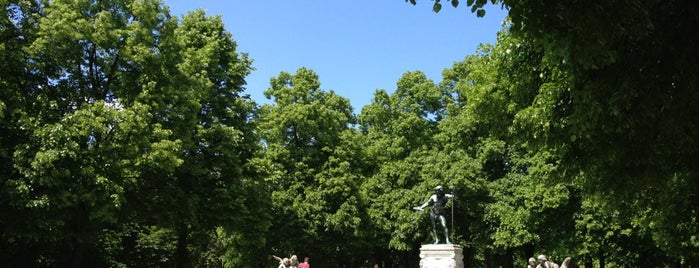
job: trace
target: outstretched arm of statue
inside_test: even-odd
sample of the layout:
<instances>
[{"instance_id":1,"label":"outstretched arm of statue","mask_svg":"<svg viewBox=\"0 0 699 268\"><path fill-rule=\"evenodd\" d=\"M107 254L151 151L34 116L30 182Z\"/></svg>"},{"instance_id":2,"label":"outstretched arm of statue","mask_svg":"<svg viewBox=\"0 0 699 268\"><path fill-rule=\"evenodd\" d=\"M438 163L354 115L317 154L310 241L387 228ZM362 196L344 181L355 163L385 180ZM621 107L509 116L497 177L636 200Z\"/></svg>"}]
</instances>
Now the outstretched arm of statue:
<instances>
[{"instance_id":1,"label":"outstretched arm of statue","mask_svg":"<svg viewBox=\"0 0 699 268\"><path fill-rule=\"evenodd\" d=\"M429 200L424 203L423 205L414 207L412 208L415 210L421 211L425 209L424 208L430 205L434 202L434 196L431 196Z\"/></svg>"}]
</instances>

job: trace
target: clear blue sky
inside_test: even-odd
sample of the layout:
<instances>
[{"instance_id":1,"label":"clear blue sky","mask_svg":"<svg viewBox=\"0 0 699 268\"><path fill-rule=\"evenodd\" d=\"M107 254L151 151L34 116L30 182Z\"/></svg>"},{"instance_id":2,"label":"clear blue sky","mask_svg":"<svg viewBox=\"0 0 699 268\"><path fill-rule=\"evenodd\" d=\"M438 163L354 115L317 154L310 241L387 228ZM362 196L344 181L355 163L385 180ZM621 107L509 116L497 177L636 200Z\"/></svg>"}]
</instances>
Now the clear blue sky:
<instances>
[{"instance_id":1,"label":"clear blue sky","mask_svg":"<svg viewBox=\"0 0 699 268\"><path fill-rule=\"evenodd\" d=\"M293 73L300 67L310 68L318 74L322 89L326 91L333 90L339 95L349 99L356 113L361 112L361 108L371 102L376 89L395 90L397 81L404 72L418 70L422 71L435 82L440 82L442 70L451 67L454 62L463 60L467 55L474 54L479 44L495 42L497 32L501 29L506 12L498 6L489 6L485 17L479 18L464 5L454 9L447 1L439 13L432 12L433 1L421 0L414 6L402 0L353 1L347 0L306 0L302 1L212 0L195 1L189 0L164 0L172 14L179 16L195 9L204 9L209 16L221 15L226 28L238 44L238 51L248 53L256 69L247 78L246 92L258 103L271 103L262 94L269 86L270 78L282 71Z\"/></svg>"}]
</instances>

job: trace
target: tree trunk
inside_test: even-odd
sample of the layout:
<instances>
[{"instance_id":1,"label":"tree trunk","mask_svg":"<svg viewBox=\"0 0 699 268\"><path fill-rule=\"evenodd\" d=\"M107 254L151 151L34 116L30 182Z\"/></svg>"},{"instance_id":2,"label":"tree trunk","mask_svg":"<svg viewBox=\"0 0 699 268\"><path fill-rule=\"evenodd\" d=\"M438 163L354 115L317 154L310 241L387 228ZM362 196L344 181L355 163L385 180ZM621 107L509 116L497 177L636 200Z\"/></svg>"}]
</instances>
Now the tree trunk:
<instances>
[{"instance_id":1,"label":"tree trunk","mask_svg":"<svg viewBox=\"0 0 699 268\"><path fill-rule=\"evenodd\" d=\"M491 268L491 263L492 255L490 250L488 249L486 249L484 255L484 268Z\"/></svg>"},{"instance_id":2,"label":"tree trunk","mask_svg":"<svg viewBox=\"0 0 699 268\"><path fill-rule=\"evenodd\" d=\"M85 205L81 203L76 209L70 231L76 236L73 240L73 244L74 243L71 255L70 266L74 268L81 268L84 256L85 246L85 242L83 238L86 237L87 230L86 226L89 222L87 210Z\"/></svg>"},{"instance_id":3,"label":"tree trunk","mask_svg":"<svg viewBox=\"0 0 699 268\"><path fill-rule=\"evenodd\" d=\"M393 262L394 258L393 255L394 251L392 250L388 252L387 252L385 257L384 258L384 266L382 267L389 268L393 268Z\"/></svg>"},{"instance_id":4,"label":"tree trunk","mask_svg":"<svg viewBox=\"0 0 699 268\"><path fill-rule=\"evenodd\" d=\"M409 260L408 256L407 251L401 251L400 263L401 267L409 267Z\"/></svg>"},{"instance_id":5,"label":"tree trunk","mask_svg":"<svg viewBox=\"0 0 699 268\"><path fill-rule=\"evenodd\" d=\"M598 254L599 262L599 267L601 268L605 268L605 257L603 252L601 250Z\"/></svg>"},{"instance_id":6,"label":"tree trunk","mask_svg":"<svg viewBox=\"0 0 699 268\"><path fill-rule=\"evenodd\" d=\"M412 251L406 251L405 254L405 258L407 262L407 265L403 267L415 268L419 267L419 261L415 262L415 258L412 256L416 255L419 256L419 254L412 254L415 253L415 250L410 250Z\"/></svg>"},{"instance_id":7,"label":"tree trunk","mask_svg":"<svg viewBox=\"0 0 699 268\"><path fill-rule=\"evenodd\" d=\"M177 268L181 268L188 267L187 262L188 264L188 259L187 254L188 256L187 244L188 236L189 232L187 227L183 227L178 233L178 238L177 243L176 254L175 258L176 264L175 264Z\"/></svg>"},{"instance_id":8,"label":"tree trunk","mask_svg":"<svg viewBox=\"0 0 699 268\"><path fill-rule=\"evenodd\" d=\"M386 253L385 253L384 249L376 247L377 248L374 248L373 256L375 265L376 264L379 264L379 267L384 268L382 267L387 267L384 260L385 258Z\"/></svg>"},{"instance_id":9,"label":"tree trunk","mask_svg":"<svg viewBox=\"0 0 699 268\"><path fill-rule=\"evenodd\" d=\"M385 265L380 267L393 268L393 252L395 251L389 251L384 257L384 261L383 265Z\"/></svg>"},{"instance_id":10,"label":"tree trunk","mask_svg":"<svg viewBox=\"0 0 699 268\"><path fill-rule=\"evenodd\" d=\"M401 263L402 263L401 267L410 268L415 268L419 267L419 250L411 250L409 251L401 251Z\"/></svg>"},{"instance_id":11,"label":"tree trunk","mask_svg":"<svg viewBox=\"0 0 699 268\"><path fill-rule=\"evenodd\" d=\"M76 238L74 242L74 246L72 254L72 260L71 267L76 268L80 268L83 260L84 250L84 241L80 238Z\"/></svg>"},{"instance_id":12,"label":"tree trunk","mask_svg":"<svg viewBox=\"0 0 699 268\"><path fill-rule=\"evenodd\" d=\"M505 262L506 268L514 268L513 250L511 248L507 248L506 251Z\"/></svg>"},{"instance_id":13,"label":"tree trunk","mask_svg":"<svg viewBox=\"0 0 699 268\"><path fill-rule=\"evenodd\" d=\"M465 247L463 248L464 264L464 268L470 268L471 266L471 261L473 253L472 249L467 247Z\"/></svg>"},{"instance_id":14,"label":"tree trunk","mask_svg":"<svg viewBox=\"0 0 699 268\"><path fill-rule=\"evenodd\" d=\"M534 253L535 247L533 243L530 243L523 246L524 254L524 255L526 258L527 259L531 257L534 257Z\"/></svg>"}]
</instances>

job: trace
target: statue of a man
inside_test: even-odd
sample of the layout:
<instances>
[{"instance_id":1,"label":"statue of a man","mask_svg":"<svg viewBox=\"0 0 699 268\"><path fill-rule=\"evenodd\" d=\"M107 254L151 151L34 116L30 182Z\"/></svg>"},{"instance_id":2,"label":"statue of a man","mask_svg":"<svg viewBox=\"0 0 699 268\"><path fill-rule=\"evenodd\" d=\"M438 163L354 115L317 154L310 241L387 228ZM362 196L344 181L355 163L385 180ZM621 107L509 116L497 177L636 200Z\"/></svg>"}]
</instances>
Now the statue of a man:
<instances>
[{"instance_id":1,"label":"statue of a man","mask_svg":"<svg viewBox=\"0 0 699 268\"><path fill-rule=\"evenodd\" d=\"M445 194L442 186L436 186L435 189L435 194L431 195L427 202L420 206L412 207L416 210L421 211L426 207L432 205L432 207L430 210L430 215L433 232L433 235L435 240L434 244L439 244L439 239L437 235L437 221L443 228L444 234L445 236L446 244L450 244L448 229L444 215L444 210L447 203L448 199L453 199L454 196L451 194Z\"/></svg>"}]
</instances>

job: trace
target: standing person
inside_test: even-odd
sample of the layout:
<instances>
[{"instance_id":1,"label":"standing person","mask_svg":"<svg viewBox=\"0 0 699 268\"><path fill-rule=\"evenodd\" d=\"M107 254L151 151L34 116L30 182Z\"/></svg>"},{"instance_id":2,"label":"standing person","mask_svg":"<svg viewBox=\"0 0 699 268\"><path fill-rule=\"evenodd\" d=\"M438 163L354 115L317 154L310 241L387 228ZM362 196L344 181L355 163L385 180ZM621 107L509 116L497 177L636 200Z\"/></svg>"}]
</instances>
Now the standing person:
<instances>
[{"instance_id":1,"label":"standing person","mask_svg":"<svg viewBox=\"0 0 699 268\"><path fill-rule=\"evenodd\" d=\"M301 263L300 263L298 267L301 268L310 268L310 266L309 262L310 258L308 257L304 257L304 261Z\"/></svg>"},{"instance_id":2,"label":"standing person","mask_svg":"<svg viewBox=\"0 0 699 268\"><path fill-rule=\"evenodd\" d=\"M444 209L447 203L448 199L453 199L453 194L445 194L442 186L436 186L435 189L435 194L431 195L428 201L421 206L412 207L416 210L421 211L426 207L432 205L430 212L431 222L433 231L433 235L435 240L434 244L439 244L439 239L437 235L437 231L436 226L438 221L443 228L446 244L451 244L449 238L448 228L446 224L446 220L444 216Z\"/></svg>"}]
</instances>

